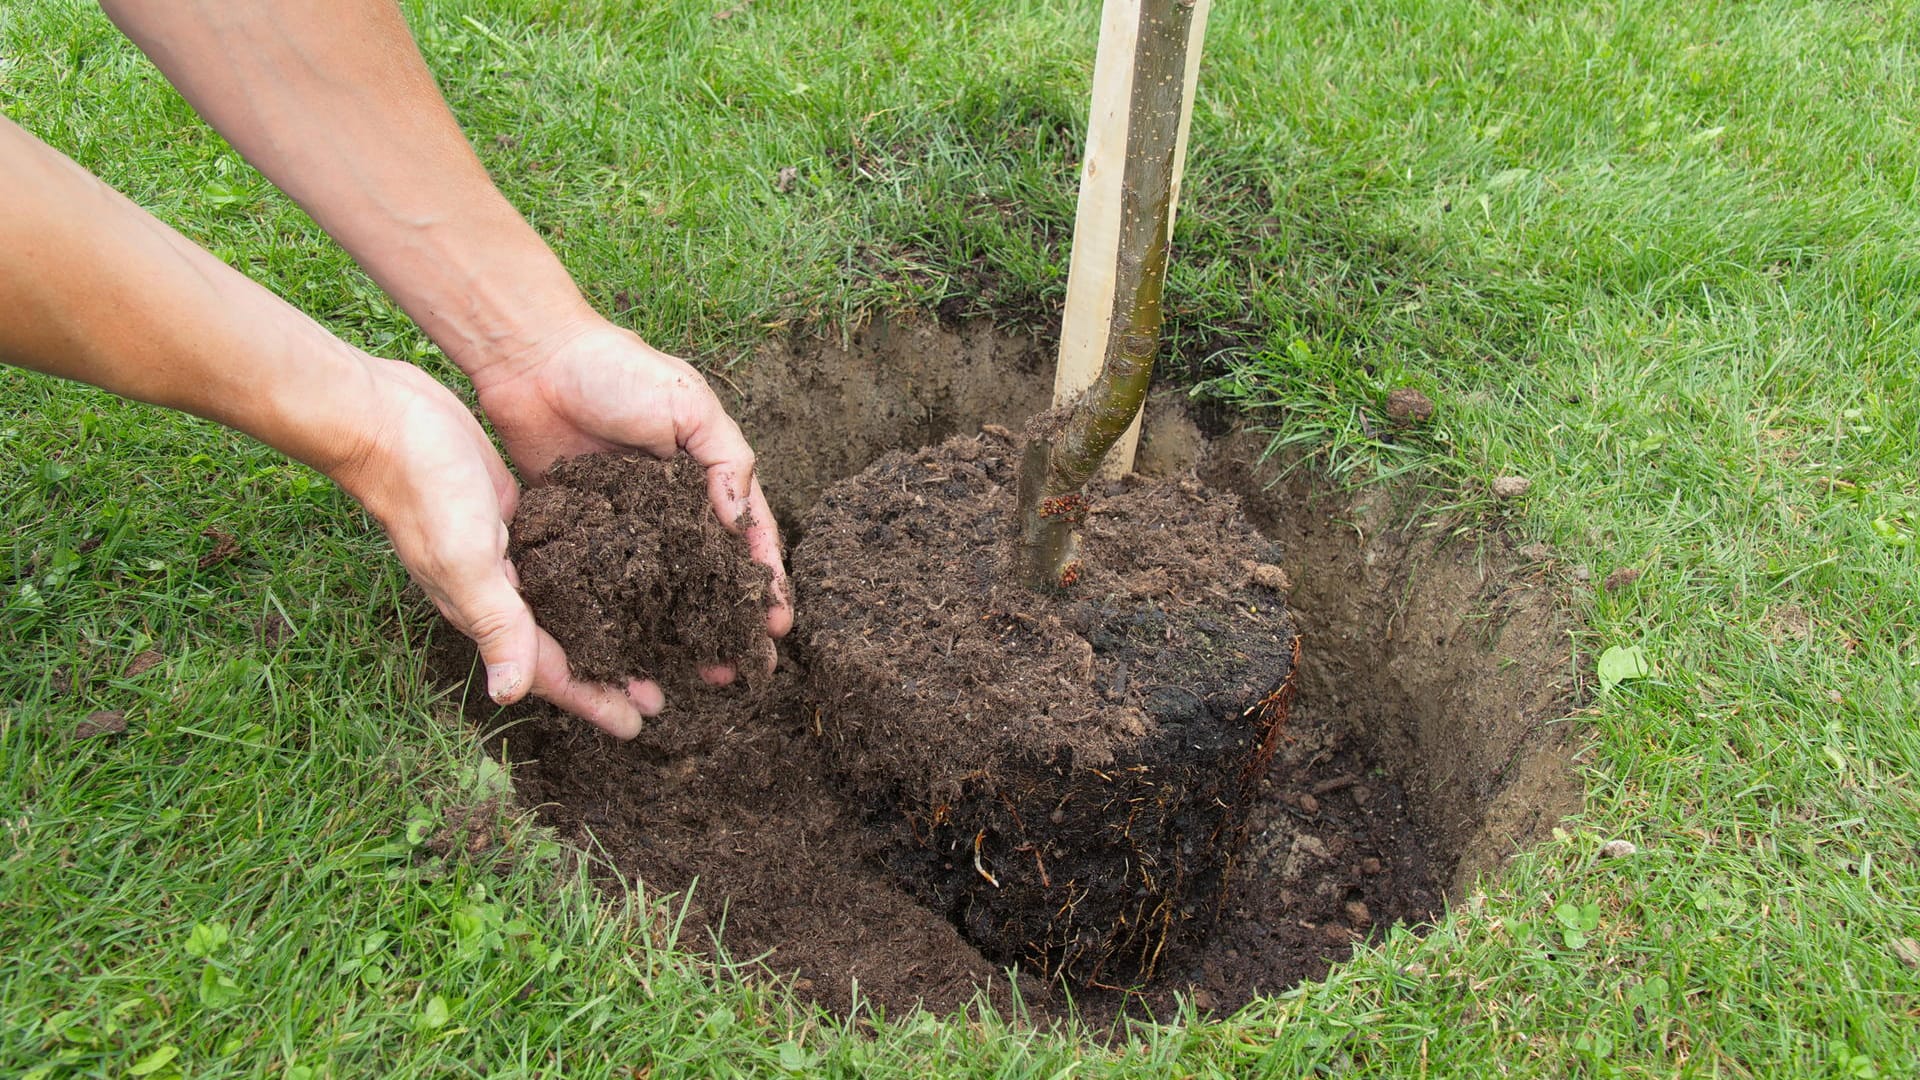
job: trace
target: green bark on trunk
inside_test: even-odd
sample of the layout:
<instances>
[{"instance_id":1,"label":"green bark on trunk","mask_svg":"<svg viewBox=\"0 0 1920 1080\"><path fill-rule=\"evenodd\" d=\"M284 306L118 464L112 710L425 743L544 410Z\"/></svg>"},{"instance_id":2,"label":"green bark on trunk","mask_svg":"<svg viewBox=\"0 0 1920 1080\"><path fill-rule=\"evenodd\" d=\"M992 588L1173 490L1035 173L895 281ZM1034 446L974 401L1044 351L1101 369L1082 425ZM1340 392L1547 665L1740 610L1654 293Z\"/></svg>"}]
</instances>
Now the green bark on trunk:
<instances>
[{"instance_id":1,"label":"green bark on trunk","mask_svg":"<svg viewBox=\"0 0 1920 1080\"><path fill-rule=\"evenodd\" d=\"M1141 0L1128 111L1115 292L1103 367L1095 383L1072 404L1040 417L1030 427L1020 483L1019 567L1027 584L1039 588L1068 585L1077 575L1077 531L1085 513L1081 490L1141 407L1159 349L1163 291L1169 253L1178 138L1185 101L1185 74L1194 0Z\"/></svg>"}]
</instances>

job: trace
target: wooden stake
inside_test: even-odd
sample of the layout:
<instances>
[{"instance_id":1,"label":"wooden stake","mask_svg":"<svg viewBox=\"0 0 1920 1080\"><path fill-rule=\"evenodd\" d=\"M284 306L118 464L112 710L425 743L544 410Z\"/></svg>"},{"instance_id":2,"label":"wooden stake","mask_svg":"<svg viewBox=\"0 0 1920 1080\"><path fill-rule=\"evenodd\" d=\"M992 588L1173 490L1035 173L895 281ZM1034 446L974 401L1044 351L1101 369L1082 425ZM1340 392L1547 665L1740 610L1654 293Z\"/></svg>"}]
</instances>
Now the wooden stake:
<instances>
[{"instance_id":1,"label":"wooden stake","mask_svg":"<svg viewBox=\"0 0 1920 1080\"><path fill-rule=\"evenodd\" d=\"M1067 404L1096 381L1105 362L1109 335L1114 322L1129 120L1143 0L1105 0L1094 74L1092 100L1075 227L1053 403ZM1195 0L1185 57L1184 81L1172 180L1173 206L1168 209L1169 233L1181 186L1200 56L1211 0ZM1111 449L1101 470L1104 475L1119 475L1131 470L1139 435L1139 415Z\"/></svg>"}]
</instances>

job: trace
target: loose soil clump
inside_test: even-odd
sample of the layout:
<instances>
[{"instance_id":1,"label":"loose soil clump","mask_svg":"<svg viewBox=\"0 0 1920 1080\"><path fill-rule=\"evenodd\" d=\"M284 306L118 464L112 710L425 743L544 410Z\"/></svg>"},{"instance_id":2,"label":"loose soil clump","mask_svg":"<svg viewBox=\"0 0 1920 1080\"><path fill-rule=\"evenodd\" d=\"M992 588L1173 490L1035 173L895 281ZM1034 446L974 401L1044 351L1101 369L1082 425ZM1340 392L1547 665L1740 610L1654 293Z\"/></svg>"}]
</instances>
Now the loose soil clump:
<instances>
[{"instance_id":1,"label":"loose soil clump","mask_svg":"<svg viewBox=\"0 0 1920 1080\"><path fill-rule=\"evenodd\" d=\"M1088 504L1079 578L1065 593L1043 595L1016 582L1008 561L1019 447L999 430L910 454L894 453L822 495L794 555L795 579L804 583L810 702L836 771L888 839L881 857L900 885L951 920L987 957L1081 985L1123 990L1145 980L1211 929L1244 835L1248 811L1283 725L1296 640L1271 574L1258 574L1266 544L1238 513L1238 500L1189 481L1121 485Z\"/></svg>"},{"instance_id":2,"label":"loose soil clump","mask_svg":"<svg viewBox=\"0 0 1920 1080\"><path fill-rule=\"evenodd\" d=\"M629 679L666 679L681 684L696 667L731 666L750 675L764 669L769 643L764 632L772 572L752 560L745 539L722 526L713 513L704 469L687 454L663 461L641 455L604 453L565 459L551 468L545 484L524 494L512 524L509 556L519 572L522 592L540 623L565 649L574 673L586 679L623 685Z\"/></svg>"}]
</instances>

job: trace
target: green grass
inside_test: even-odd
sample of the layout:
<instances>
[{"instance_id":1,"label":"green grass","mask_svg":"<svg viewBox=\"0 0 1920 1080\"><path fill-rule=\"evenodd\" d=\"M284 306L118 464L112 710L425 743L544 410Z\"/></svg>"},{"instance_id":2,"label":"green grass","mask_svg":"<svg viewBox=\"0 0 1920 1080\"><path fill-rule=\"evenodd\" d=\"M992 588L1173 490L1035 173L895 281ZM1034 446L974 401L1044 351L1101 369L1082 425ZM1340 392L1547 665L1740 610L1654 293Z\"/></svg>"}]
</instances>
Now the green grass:
<instances>
[{"instance_id":1,"label":"green grass","mask_svg":"<svg viewBox=\"0 0 1920 1080\"><path fill-rule=\"evenodd\" d=\"M1406 472L1454 507L1553 543L1566 563L1645 573L1614 593L1571 589L1585 652L1641 644L1653 669L1588 710L1587 813L1423 939L1400 933L1331 976L1222 1022L1141 1031L1129 1051L1094 1050L987 1018L835 1024L676 951L672 908L604 905L573 861L507 808L466 814L501 784L420 676L421 612L364 516L322 480L218 429L8 369L0 384L0 1073L162 1075L728 1075L1180 1075L1907 1076L1920 1071L1920 977L1891 947L1920 933L1920 625L1920 478L1920 278L1916 271L1920 25L1897 4L1303 0L1215 11L1174 276L1174 374L1268 426L1288 449L1353 482ZM1042 322L1058 317L1092 35L1092 4L889 3L748 6L499 0L410 8L424 48L491 169L601 302L662 346L729 363L765 334L901 308ZM202 126L92 7L52 0L0 8L0 109L361 346L451 369L322 235ZM1422 438L1383 438L1384 392L1420 386L1441 408ZM125 737L69 741L72 725L104 709L125 711ZM438 854L440 834L485 828L497 841L481 855ZM1513 472L1534 480L1522 502L1493 505L1486 481ZM1618 835L1641 854L1602 863L1597 844ZM1562 931L1593 917L1598 927L1574 950ZM201 564L225 534L239 554Z\"/></svg>"}]
</instances>

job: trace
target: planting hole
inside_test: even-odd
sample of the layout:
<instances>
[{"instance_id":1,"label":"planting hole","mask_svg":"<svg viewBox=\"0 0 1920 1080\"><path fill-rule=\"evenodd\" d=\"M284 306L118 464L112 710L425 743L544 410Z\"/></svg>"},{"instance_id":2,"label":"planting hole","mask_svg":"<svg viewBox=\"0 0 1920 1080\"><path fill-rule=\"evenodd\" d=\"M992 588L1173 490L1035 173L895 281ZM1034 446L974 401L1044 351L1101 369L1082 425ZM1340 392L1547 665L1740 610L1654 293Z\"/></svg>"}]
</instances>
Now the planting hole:
<instances>
[{"instance_id":1,"label":"planting hole","mask_svg":"<svg viewBox=\"0 0 1920 1080\"><path fill-rule=\"evenodd\" d=\"M1154 962L1152 982L1123 991L1073 986L1072 1005L1097 1024L1128 1010L1164 1014L1183 993L1207 1010L1227 1010L1314 977L1396 923L1420 926L1579 806L1579 787L1569 769L1570 641L1541 568L1494 532L1463 535L1429 527L1406 487L1338 492L1303 469L1286 474L1259 459L1263 441L1238 431L1203 433L1174 394L1151 402L1138 466L1146 476L1195 476L1210 489L1238 494L1270 562L1279 566L1302 648L1285 732L1246 812L1246 842L1230 869L1217 924ZM754 690L682 691L634 742L618 744L537 704L494 710L445 633L436 663L468 681L468 713L511 768L522 801L590 854L610 889L641 880L651 895L693 889L689 944L760 962L827 1007L844 1012L859 998L889 1011L960 1008L982 993L1006 1007L1015 993L1041 1019L1066 1008L1067 996L1029 965L1010 978L1006 946L974 924L986 905L922 902L947 893L905 876L898 809L852 782L829 751L836 717L807 696L807 580L799 577L799 625L778 676ZM1051 349L1043 340L971 322L954 328L878 321L841 339L781 339L727 378L732 407L759 453L760 476L788 537L828 485L859 473L889 450L912 450L992 424L1015 429L1049 402ZM983 837L919 865L974 871L976 855L1007 860ZM999 884L992 862L979 862L981 879Z\"/></svg>"}]
</instances>

